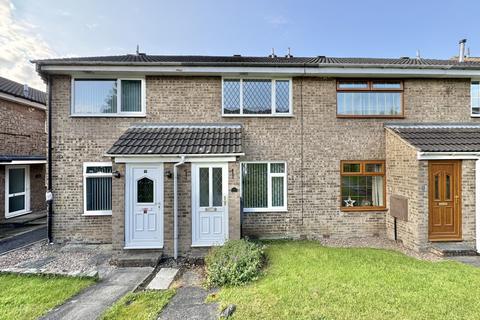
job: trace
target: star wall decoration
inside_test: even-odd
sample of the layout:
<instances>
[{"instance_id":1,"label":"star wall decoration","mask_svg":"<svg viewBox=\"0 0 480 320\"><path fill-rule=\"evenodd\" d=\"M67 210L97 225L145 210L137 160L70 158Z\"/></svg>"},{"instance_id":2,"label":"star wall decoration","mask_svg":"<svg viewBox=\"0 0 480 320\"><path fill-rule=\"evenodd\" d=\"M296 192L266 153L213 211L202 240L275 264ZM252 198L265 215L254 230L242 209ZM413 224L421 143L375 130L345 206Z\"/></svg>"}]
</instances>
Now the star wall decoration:
<instances>
[{"instance_id":1,"label":"star wall decoration","mask_svg":"<svg viewBox=\"0 0 480 320\"><path fill-rule=\"evenodd\" d=\"M356 200L352 200L351 197L347 197L349 198L346 200L344 200L346 207L353 207L355 202L356 202Z\"/></svg>"}]
</instances>

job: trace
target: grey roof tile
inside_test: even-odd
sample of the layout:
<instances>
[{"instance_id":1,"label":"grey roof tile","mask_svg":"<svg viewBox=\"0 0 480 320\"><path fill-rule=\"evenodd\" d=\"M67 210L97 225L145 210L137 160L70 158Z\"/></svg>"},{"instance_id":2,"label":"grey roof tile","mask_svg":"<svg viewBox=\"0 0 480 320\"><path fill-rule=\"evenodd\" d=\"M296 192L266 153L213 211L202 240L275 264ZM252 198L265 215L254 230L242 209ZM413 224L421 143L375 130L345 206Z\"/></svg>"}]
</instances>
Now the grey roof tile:
<instances>
[{"instance_id":1,"label":"grey roof tile","mask_svg":"<svg viewBox=\"0 0 480 320\"><path fill-rule=\"evenodd\" d=\"M24 85L14 81L1 77L0 78L0 92L4 93L20 98L46 105L46 101L47 97L46 93L36 89L30 87L28 91L28 95L24 95Z\"/></svg>"},{"instance_id":2,"label":"grey roof tile","mask_svg":"<svg viewBox=\"0 0 480 320\"><path fill-rule=\"evenodd\" d=\"M141 124L130 127L114 144L107 153L113 155L135 155L158 154L164 155L185 154L235 154L242 153L242 126L235 124Z\"/></svg>"},{"instance_id":3,"label":"grey roof tile","mask_svg":"<svg viewBox=\"0 0 480 320\"><path fill-rule=\"evenodd\" d=\"M428 152L480 152L480 124L387 124L386 127L392 130L403 139L413 146L421 151Z\"/></svg>"},{"instance_id":4,"label":"grey roof tile","mask_svg":"<svg viewBox=\"0 0 480 320\"><path fill-rule=\"evenodd\" d=\"M468 61L460 62L454 59L421 59L404 57L400 58L373 58L351 57L327 57L323 56L309 57L283 57L253 56L212 56L190 55L157 55L135 54L126 54L128 55L62 58L39 60L33 60L38 65L171 65L186 66L190 65L213 66L281 66L283 67L304 65L312 67L318 67L339 66L343 67L354 66L364 66L366 67L385 66L411 68L430 68L453 69L480 69L480 61Z\"/></svg>"}]
</instances>

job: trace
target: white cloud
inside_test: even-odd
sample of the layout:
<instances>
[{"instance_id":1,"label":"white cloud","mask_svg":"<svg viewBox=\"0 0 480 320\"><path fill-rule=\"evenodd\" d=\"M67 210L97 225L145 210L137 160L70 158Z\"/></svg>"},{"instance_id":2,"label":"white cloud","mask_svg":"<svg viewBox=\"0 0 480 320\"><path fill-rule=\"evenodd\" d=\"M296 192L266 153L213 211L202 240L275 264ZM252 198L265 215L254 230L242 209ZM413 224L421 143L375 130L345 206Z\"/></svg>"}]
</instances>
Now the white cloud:
<instances>
[{"instance_id":1,"label":"white cloud","mask_svg":"<svg viewBox=\"0 0 480 320\"><path fill-rule=\"evenodd\" d=\"M91 29L96 29L98 26L98 24L96 23L88 23L85 25L88 29L93 30Z\"/></svg>"},{"instance_id":2,"label":"white cloud","mask_svg":"<svg viewBox=\"0 0 480 320\"><path fill-rule=\"evenodd\" d=\"M16 20L13 15L13 11L17 9L10 0L0 0L0 49L0 76L22 83L27 83L31 86L45 91L45 85L36 72L33 64L29 60L36 59L49 58L56 55L54 51L48 44L36 31L34 26L25 21Z\"/></svg>"}]
</instances>

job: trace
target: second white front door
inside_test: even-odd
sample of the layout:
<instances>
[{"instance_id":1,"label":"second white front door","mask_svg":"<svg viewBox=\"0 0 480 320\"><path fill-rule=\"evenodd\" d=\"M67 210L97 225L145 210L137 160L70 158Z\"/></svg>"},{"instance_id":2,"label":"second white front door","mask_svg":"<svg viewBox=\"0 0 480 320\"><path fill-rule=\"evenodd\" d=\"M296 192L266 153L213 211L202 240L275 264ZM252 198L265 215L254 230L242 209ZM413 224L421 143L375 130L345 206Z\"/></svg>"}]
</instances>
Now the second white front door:
<instances>
[{"instance_id":1,"label":"second white front door","mask_svg":"<svg viewBox=\"0 0 480 320\"><path fill-rule=\"evenodd\" d=\"M205 246L222 245L228 237L228 167L227 163L192 163L192 246Z\"/></svg>"},{"instance_id":2,"label":"second white front door","mask_svg":"<svg viewBox=\"0 0 480 320\"><path fill-rule=\"evenodd\" d=\"M163 248L163 165L156 166L146 165L127 165L127 178L126 195L127 203L125 232L126 248L132 249L155 248Z\"/></svg>"}]
</instances>

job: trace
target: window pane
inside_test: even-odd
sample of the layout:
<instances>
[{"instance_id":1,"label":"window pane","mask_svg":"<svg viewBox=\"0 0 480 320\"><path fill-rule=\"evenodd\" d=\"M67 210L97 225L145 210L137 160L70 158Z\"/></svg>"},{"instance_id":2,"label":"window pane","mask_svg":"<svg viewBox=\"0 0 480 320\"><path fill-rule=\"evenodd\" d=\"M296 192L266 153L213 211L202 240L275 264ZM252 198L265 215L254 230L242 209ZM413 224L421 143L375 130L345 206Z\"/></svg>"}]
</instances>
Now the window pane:
<instances>
[{"instance_id":1,"label":"window pane","mask_svg":"<svg viewBox=\"0 0 480 320\"><path fill-rule=\"evenodd\" d=\"M445 177L446 180L445 185L445 200L451 200L451 192L450 187L451 189L450 177L451 176L447 175Z\"/></svg>"},{"instance_id":2,"label":"window pane","mask_svg":"<svg viewBox=\"0 0 480 320\"><path fill-rule=\"evenodd\" d=\"M285 171L285 164L283 163L271 163L270 166L271 173L284 173Z\"/></svg>"},{"instance_id":3,"label":"window pane","mask_svg":"<svg viewBox=\"0 0 480 320\"><path fill-rule=\"evenodd\" d=\"M381 82L374 82L372 86L374 90L375 89L401 89L401 83L399 82L383 82L379 81Z\"/></svg>"},{"instance_id":4,"label":"window pane","mask_svg":"<svg viewBox=\"0 0 480 320\"><path fill-rule=\"evenodd\" d=\"M266 163L249 163L247 164L243 164L243 176L242 185L243 189L242 192L244 203L244 208L268 208L268 192L267 188L268 184L268 167Z\"/></svg>"},{"instance_id":5,"label":"window pane","mask_svg":"<svg viewBox=\"0 0 480 320\"><path fill-rule=\"evenodd\" d=\"M11 194L16 193L25 192L25 169L23 168L17 168L15 169L10 169L9 172L9 193Z\"/></svg>"},{"instance_id":6,"label":"window pane","mask_svg":"<svg viewBox=\"0 0 480 320\"><path fill-rule=\"evenodd\" d=\"M279 207L284 205L284 178L282 177L272 177L272 206L275 207Z\"/></svg>"},{"instance_id":7,"label":"window pane","mask_svg":"<svg viewBox=\"0 0 480 320\"><path fill-rule=\"evenodd\" d=\"M337 92L337 112L341 115L381 115L390 116L401 115L402 110L401 105L401 92Z\"/></svg>"},{"instance_id":8,"label":"window pane","mask_svg":"<svg viewBox=\"0 0 480 320\"><path fill-rule=\"evenodd\" d=\"M86 182L86 199L87 211L103 211L112 210L112 177L87 177Z\"/></svg>"},{"instance_id":9,"label":"window pane","mask_svg":"<svg viewBox=\"0 0 480 320\"><path fill-rule=\"evenodd\" d=\"M383 164L380 164L369 163L365 164L365 172L371 172L373 173L378 172L382 172L383 170Z\"/></svg>"},{"instance_id":10,"label":"window pane","mask_svg":"<svg viewBox=\"0 0 480 320\"><path fill-rule=\"evenodd\" d=\"M439 199L439 175L435 175L434 180L434 195L435 199Z\"/></svg>"},{"instance_id":11,"label":"window pane","mask_svg":"<svg viewBox=\"0 0 480 320\"><path fill-rule=\"evenodd\" d=\"M86 173L112 173L112 167L110 166L90 166L86 168Z\"/></svg>"},{"instance_id":12,"label":"window pane","mask_svg":"<svg viewBox=\"0 0 480 320\"><path fill-rule=\"evenodd\" d=\"M74 85L74 113L81 114L93 114L116 113L117 109L117 105L116 101L117 97L117 84L116 80L80 80L76 79Z\"/></svg>"},{"instance_id":13,"label":"window pane","mask_svg":"<svg viewBox=\"0 0 480 320\"><path fill-rule=\"evenodd\" d=\"M121 80L121 112L141 112L141 80Z\"/></svg>"},{"instance_id":14,"label":"window pane","mask_svg":"<svg viewBox=\"0 0 480 320\"><path fill-rule=\"evenodd\" d=\"M338 84L338 86L339 88L344 89L368 89L368 83L366 82L355 81L347 82L343 82L343 81Z\"/></svg>"},{"instance_id":15,"label":"window pane","mask_svg":"<svg viewBox=\"0 0 480 320\"><path fill-rule=\"evenodd\" d=\"M222 168L212 168L212 196L213 206L222 206L223 204L223 199L222 174Z\"/></svg>"},{"instance_id":16,"label":"window pane","mask_svg":"<svg viewBox=\"0 0 480 320\"><path fill-rule=\"evenodd\" d=\"M210 206L209 199L209 189L210 185L209 174L209 168L200 168L199 171L199 184L200 190L199 194L200 198L200 206L203 207L208 207Z\"/></svg>"},{"instance_id":17,"label":"window pane","mask_svg":"<svg viewBox=\"0 0 480 320\"><path fill-rule=\"evenodd\" d=\"M290 105L289 107L290 101L290 82L287 80L276 80L275 83L275 96L276 112L279 113L288 113L290 109Z\"/></svg>"},{"instance_id":18,"label":"window pane","mask_svg":"<svg viewBox=\"0 0 480 320\"><path fill-rule=\"evenodd\" d=\"M472 114L476 115L480 115L480 82L476 81L475 81L471 83L471 102Z\"/></svg>"},{"instance_id":19,"label":"window pane","mask_svg":"<svg viewBox=\"0 0 480 320\"><path fill-rule=\"evenodd\" d=\"M21 196L17 196L11 197L9 199L9 213L15 212L18 211L25 210L25 195L19 195Z\"/></svg>"},{"instance_id":20,"label":"window pane","mask_svg":"<svg viewBox=\"0 0 480 320\"><path fill-rule=\"evenodd\" d=\"M270 114L271 112L272 80L251 80L243 80L243 114Z\"/></svg>"},{"instance_id":21,"label":"window pane","mask_svg":"<svg viewBox=\"0 0 480 320\"><path fill-rule=\"evenodd\" d=\"M240 80L223 80L223 106L225 114L240 114Z\"/></svg>"},{"instance_id":22,"label":"window pane","mask_svg":"<svg viewBox=\"0 0 480 320\"><path fill-rule=\"evenodd\" d=\"M154 181L145 177L144 177L137 182L137 203L153 203L154 201Z\"/></svg>"},{"instance_id":23,"label":"window pane","mask_svg":"<svg viewBox=\"0 0 480 320\"><path fill-rule=\"evenodd\" d=\"M342 204L343 207L348 207L352 203L354 207L375 206L384 206L383 181L383 176L343 176L341 182Z\"/></svg>"},{"instance_id":24,"label":"window pane","mask_svg":"<svg viewBox=\"0 0 480 320\"><path fill-rule=\"evenodd\" d=\"M361 171L361 165L358 163L344 163L343 166L343 172L357 173Z\"/></svg>"}]
</instances>

